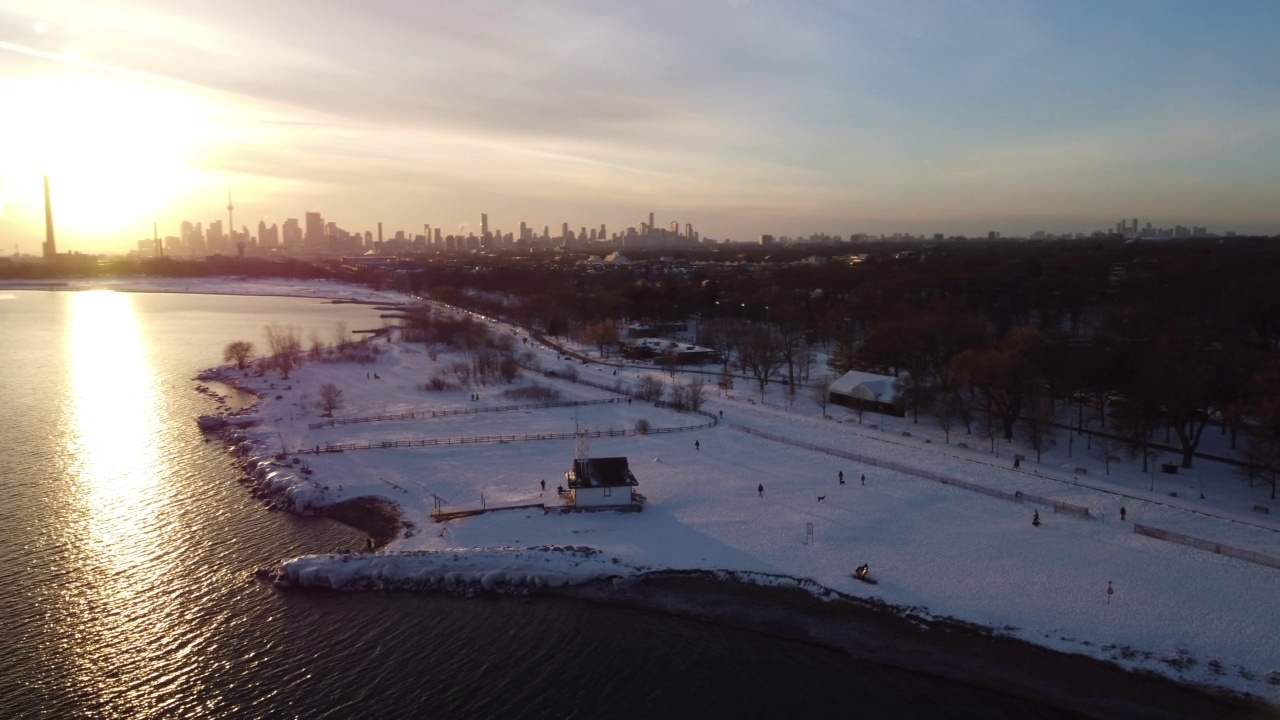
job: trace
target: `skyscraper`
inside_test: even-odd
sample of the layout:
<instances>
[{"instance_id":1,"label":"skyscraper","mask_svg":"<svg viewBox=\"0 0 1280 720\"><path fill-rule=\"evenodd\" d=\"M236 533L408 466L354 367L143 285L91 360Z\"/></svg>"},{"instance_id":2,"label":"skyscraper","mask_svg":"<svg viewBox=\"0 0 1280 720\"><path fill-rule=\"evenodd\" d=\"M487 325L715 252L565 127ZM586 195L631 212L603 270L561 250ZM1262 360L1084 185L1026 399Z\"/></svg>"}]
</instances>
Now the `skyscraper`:
<instances>
[{"instance_id":1,"label":"skyscraper","mask_svg":"<svg viewBox=\"0 0 1280 720\"><path fill-rule=\"evenodd\" d=\"M46 231L46 240L43 244L43 257L47 260L53 260L57 257L50 193L48 175L44 176L44 188Z\"/></svg>"},{"instance_id":2,"label":"skyscraper","mask_svg":"<svg viewBox=\"0 0 1280 720\"><path fill-rule=\"evenodd\" d=\"M486 213L482 213L480 217L480 233L482 237L488 236L489 232L488 217Z\"/></svg>"},{"instance_id":3,"label":"skyscraper","mask_svg":"<svg viewBox=\"0 0 1280 720\"><path fill-rule=\"evenodd\" d=\"M313 250L323 249L325 234L323 216L317 212L307 212L305 215L305 228L304 243L307 248Z\"/></svg>"}]
</instances>

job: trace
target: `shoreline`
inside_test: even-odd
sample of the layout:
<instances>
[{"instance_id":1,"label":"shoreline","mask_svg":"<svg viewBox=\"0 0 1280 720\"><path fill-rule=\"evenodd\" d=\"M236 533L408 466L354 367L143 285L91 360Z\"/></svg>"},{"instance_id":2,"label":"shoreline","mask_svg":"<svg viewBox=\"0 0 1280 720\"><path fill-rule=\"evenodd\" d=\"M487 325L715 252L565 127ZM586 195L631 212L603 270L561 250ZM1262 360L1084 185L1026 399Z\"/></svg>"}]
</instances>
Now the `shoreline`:
<instances>
[{"instance_id":1,"label":"shoreline","mask_svg":"<svg viewBox=\"0 0 1280 720\"><path fill-rule=\"evenodd\" d=\"M1091 717L1168 718L1280 718L1280 710L1252 697L1132 670L1089 656L1061 652L1026 641L993 633L990 628L951 619L923 618L904 608L840 595L833 599L819 599L803 589L761 585L737 578L734 572L658 570L636 577L539 590L534 596L570 599L663 614L735 628L843 652L854 659L926 675L1019 698ZM342 501L321 513L367 534L380 547L390 541L402 522L397 506L391 501L369 496Z\"/></svg>"},{"instance_id":2,"label":"shoreline","mask_svg":"<svg viewBox=\"0 0 1280 720\"><path fill-rule=\"evenodd\" d=\"M402 516L397 505L391 501L371 496L362 496L340 501L317 509L315 515L329 518L363 533L370 539L372 549L379 549L396 539L403 524Z\"/></svg>"},{"instance_id":3,"label":"shoreline","mask_svg":"<svg viewBox=\"0 0 1280 720\"><path fill-rule=\"evenodd\" d=\"M557 589L549 594L717 624L844 652L854 659L941 678L1092 717L1165 718L1280 718L1280 710L1256 698L1179 682L1157 675L1130 671L1102 660L1059 652L1021 640L993 634L986 628L948 619L923 620L898 607L844 597L834 600L821 600L798 588L770 587L719 576L711 571L658 571L624 582L604 581Z\"/></svg>"},{"instance_id":4,"label":"shoreline","mask_svg":"<svg viewBox=\"0 0 1280 720\"><path fill-rule=\"evenodd\" d=\"M1056 650L1028 641L994 634L990 628L947 618L918 618L916 608L875 604L847 596L832 602L803 592L720 578L733 572L665 570L614 582L600 581L536 594L579 599L719 624L840 651L861 660L974 686L1094 717L1280 717L1280 708L1252 695L1244 695L1209 684L1194 684L1145 670L1131 670L1107 660ZM360 496L307 510L274 505L298 514L332 518L368 536L374 549L384 547L406 531L401 510L395 502L375 495ZM250 392L230 378L219 379L241 391ZM257 402L235 414L252 414L259 406Z\"/></svg>"}]
</instances>

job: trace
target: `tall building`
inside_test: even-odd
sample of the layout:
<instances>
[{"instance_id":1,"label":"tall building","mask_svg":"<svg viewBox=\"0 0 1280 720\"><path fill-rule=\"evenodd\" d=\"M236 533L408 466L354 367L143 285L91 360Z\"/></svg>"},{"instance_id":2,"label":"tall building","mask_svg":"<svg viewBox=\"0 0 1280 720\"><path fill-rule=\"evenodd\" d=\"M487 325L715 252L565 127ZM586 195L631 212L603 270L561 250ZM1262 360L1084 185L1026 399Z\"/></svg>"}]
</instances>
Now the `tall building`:
<instances>
[{"instance_id":1,"label":"tall building","mask_svg":"<svg viewBox=\"0 0 1280 720\"><path fill-rule=\"evenodd\" d=\"M229 253L230 243L225 237L222 230L222 221L218 220L210 223L205 236L206 251L211 254Z\"/></svg>"},{"instance_id":2,"label":"tall building","mask_svg":"<svg viewBox=\"0 0 1280 720\"><path fill-rule=\"evenodd\" d=\"M480 233L482 238L489 234L488 215L485 213L481 213L480 218Z\"/></svg>"},{"instance_id":3,"label":"tall building","mask_svg":"<svg viewBox=\"0 0 1280 720\"><path fill-rule=\"evenodd\" d=\"M282 242L285 247L291 250L295 250L301 247L303 243L303 234L298 219L294 218L290 218L285 221L283 228Z\"/></svg>"},{"instance_id":4,"label":"tall building","mask_svg":"<svg viewBox=\"0 0 1280 720\"><path fill-rule=\"evenodd\" d=\"M265 251L274 251L280 246L280 235L278 225L274 224L268 227L264 221L260 221L258 228L258 238L259 248Z\"/></svg>"},{"instance_id":5,"label":"tall building","mask_svg":"<svg viewBox=\"0 0 1280 720\"><path fill-rule=\"evenodd\" d=\"M55 260L57 255L50 193L48 175L44 176L44 192L45 208L46 230L46 239L42 247L44 260Z\"/></svg>"},{"instance_id":6,"label":"tall building","mask_svg":"<svg viewBox=\"0 0 1280 720\"><path fill-rule=\"evenodd\" d=\"M311 250L318 250L324 247L325 231L325 226L323 218L321 214L317 212L307 212L305 215L305 228L304 243L307 248Z\"/></svg>"},{"instance_id":7,"label":"tall building","mask_svg":"<svg viewBox=\"0 0 1280 720\"><path fill-rule=\"evenodd\" d=\"M646 234L653 232L655 228L655 216L653 212L648 213L648 220Z\"/></svg>"}]
</instances>

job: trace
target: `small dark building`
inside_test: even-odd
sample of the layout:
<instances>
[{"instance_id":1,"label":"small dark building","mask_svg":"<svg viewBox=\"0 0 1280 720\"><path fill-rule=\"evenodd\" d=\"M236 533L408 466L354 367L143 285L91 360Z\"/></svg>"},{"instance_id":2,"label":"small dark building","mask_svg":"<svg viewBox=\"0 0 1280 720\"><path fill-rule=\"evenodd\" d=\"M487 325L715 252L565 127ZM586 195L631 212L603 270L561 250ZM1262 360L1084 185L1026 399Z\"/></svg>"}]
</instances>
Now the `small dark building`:
<instances>
[{"instance_id":1,"label":"small dark building","mask_svg":"<svg viewBox=\"0 0 1280 720\"><path fill-rule=\"evenodd\" d=\"M572 470L565 474L571 500L576 507L601 507L632 504L634 489L638 482L630 470L628 461L626 457L575 459Z\"/></svg>"}]
</instances>

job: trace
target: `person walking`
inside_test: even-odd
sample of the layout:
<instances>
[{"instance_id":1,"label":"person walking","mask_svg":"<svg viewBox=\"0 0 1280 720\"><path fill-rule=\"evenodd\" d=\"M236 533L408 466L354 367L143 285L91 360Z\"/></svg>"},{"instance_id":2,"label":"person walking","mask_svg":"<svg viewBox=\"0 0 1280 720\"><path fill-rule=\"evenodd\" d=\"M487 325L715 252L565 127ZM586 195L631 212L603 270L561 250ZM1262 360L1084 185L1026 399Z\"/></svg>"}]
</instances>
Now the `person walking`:
<instances>
[{"instance_id":1,"label":"person walking","mask_svg":"<svg viewBox=\"0 0 1280 720\"><path fill-rule=\"evenodd\" d=\"M843 472L842 470L838 472L838 478L840 486L845 484L844 475L843 477Z\"/></svg>"},{"instance_id":2,"label":"person walking","mask_svg":"<svg viewBox=\"0 0 1280 720\"><path fill-rule=\"evenodd\" d=\"M545 492L546 482L545 484L545 479L541 480L540 481L540 485L542 493L543 492Z\"/></svg>"},{"instance_id":3,"label":"person walking","mask_svg":"<svg viewBox=\"0 0 1280 720\"><path fill-rule=\"evenodd\" d=\"M699 451L700 451L700 441L696 440L695 441L695 449Z\"/></svg>"},{"instance_id":4,"label":"person walking","mask_svg":"<svg viewBox=\"0 0 1280 720\"><path fill-rule=\"evenodd\" d=\"M762 483L758 485L758 493L759 497L763 498L763 485Z\"/></svg>"},{"instance_id":5,"label":"person walking","mask_svg":"<svg viewBox=\"0 0 1280 720\"><path fill-rule=\"evenodd\" d=\"M861 485L865 486L865 474L862 474L861 477Z\"/></svg>"}]
</instances>

